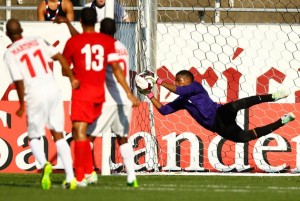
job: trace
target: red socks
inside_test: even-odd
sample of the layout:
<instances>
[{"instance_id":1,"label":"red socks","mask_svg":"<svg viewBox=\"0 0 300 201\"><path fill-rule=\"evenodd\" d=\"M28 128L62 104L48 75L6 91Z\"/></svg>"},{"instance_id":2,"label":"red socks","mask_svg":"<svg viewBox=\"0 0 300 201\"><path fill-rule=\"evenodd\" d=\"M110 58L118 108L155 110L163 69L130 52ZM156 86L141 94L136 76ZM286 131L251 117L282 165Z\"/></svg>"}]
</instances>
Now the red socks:
<instances>
[{"instance_id":1,"label":"red socks","mask_svg":"<svg viewBox=\"0 0 300 201\"><path fill-rule=\"evenodd\" d=\"M84 141L75 141L74 151L75 157L74 163L75 169L75 173L77 181L82 181L84 179L85 167L84 163L85 159L85 147L86 142Z\"/></svg>"},{"instance_id":2,"label":"red socks","mask_svg":"<svg viewBox=\"0 0 300 201\"><path fill-rule=\"evenodd\" d=\"M77 181L81 181L85 178L85 174L90 174L94 171L93 164L93 157L89 139L85 141L75 141L74 153L75 155L75 164L74 162L75 169L75 173Z\"/></svg>"},{"instance_id":3,"label":"red socks","mask_svg":"<svg viewBox=\"0 0 300 201\"><path fill-rule=\"evenodd\" d=\"M90 174L94 171L93 158L92 150L90 145L90 141L88 139L85 143L85 161L86 159L85 164L85 174Z\"/></svg>"}]
</instances>

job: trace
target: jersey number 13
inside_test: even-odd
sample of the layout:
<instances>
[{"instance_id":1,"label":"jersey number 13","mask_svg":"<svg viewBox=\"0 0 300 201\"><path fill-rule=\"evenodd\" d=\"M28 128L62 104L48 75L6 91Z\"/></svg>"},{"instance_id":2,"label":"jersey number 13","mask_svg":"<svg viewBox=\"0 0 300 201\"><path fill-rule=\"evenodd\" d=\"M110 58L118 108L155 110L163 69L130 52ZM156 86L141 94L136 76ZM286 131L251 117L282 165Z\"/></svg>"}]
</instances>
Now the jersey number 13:
<instances>
[{"instance_id":1,"label":"jersey number 13","mask_svg":"<svg viewBox=\"0 0 300 201\"><path fill-rule=\"evenodd\" d=\"M103 69L104 55L104 50L103 46L97 44L95 45L86 44L81 50L81 53L85 55L85 62L86 70L88 71L92 70L96 71L100 71Z\"/></svg>"}]
</instances>

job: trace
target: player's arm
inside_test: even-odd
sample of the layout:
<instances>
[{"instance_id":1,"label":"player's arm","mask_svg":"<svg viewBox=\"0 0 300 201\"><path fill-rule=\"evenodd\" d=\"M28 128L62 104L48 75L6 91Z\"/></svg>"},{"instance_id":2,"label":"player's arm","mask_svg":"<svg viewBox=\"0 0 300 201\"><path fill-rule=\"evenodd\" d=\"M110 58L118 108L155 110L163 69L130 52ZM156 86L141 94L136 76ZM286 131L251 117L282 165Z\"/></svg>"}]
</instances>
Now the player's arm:
<instances>
[{"instance_id":1,"label":"player's arm","mask_svg":"<svg viewBox=\"0 0 300 201\"><path fill-rule=\"evenodd\" d=\"M169 104L164 105L157 99L154 96L153 92L150 92L147 96L151 101L154 106L159 112L159 113L163 115L167 115L175 112L183 108L180 106L184 105L182 104L180 99L176 98L173 102L167 103Z\"/></svg>"},{"instance_id":2,"label":"player's arm","mask_svg":"<svg viewBox=\"0 0 300 201\"><path fill-rule=\"evenodd\" d=\"M169 90L169 91L177 94L183 96L183 95L187 95L200 93L204 90L202 90L203 86L199 84L197 84L193 82L187 85L183 86L178 86L172 83L167 82L164 80L158 77L156 74L149 70L147 70L147 72L149 75L144 78L148 79L151 79L154 84L157 84L162 86Z\"/></svg>"},{"instance_id":3,"label":"player's arm","mask_svg":"<svg viewBox=\"0 0 300 201\"><path fill-rule=\"evenodd\" d=\"M46 5L45 6L45 1L43 1L38 5L37 10L37 20L40 21L45 21L45 17L44 15L46 11L45 7Z\"/></svg>"},{"instance_id":4,"label":"player's arm","mask_svg":"<svg viewBox=\"0 0 300 201\"><path fill-rule=\"evenodd\" d=\"M160 101L157 101L159 100L155 98L153 93L152 92L148 94L147 97L151 100L152 104L156 107L155 108L159 110L163 105Z\"/></svg>"},{"instance_id":5,"label":"player's arm","mask_svg":"<svg viewBox=\"0 0 300 201\"><path fill-rule=\"evenodd\" d=\"M22 117L25 110L24 95L24 84L23 80L16 80L18 81L14 81L15 86L17 91L17 93L19 100L20 106L18 110L16 111L16 115L20 117Z\"/></svg>"},{"instance_id":6,"label":"player's arm","mask_svg":"<svg viewBox=\"0 0 300 201\"><path fill-rule=\"evenodd\" d=\"M112 62L111 65L114 75L118 81L125 91L129 99L133 104L133 106L138 106L139 104L139 100L134 96L129 87L126 81L123 71L119 65L119 63L117 62Z\"/></svg>"},{"instance_id":7,"label":"player's arm","mask_svg":"<svg viewBox=\"0 0 300 201\"><path fill-rule=\"evenodd\" d=\"M165 88L174 93L175 91L176 93L177 86L173 84L166 82L163 80L161 82L161 86L165 87Z\"/></svg>"},{"instance_id":8,"label":"player's arm","mask_svg":"<svg viewBox=\"0 0 300 201\"><path fill-rule=\"evenodd\" d=\"M59 61L62 67L62 71L65 76L69 77L73 90L74 89L78 88L80 83L79 82L74 76L72 70L71 70L69 65L67 61L61 53L58 53L53 56L52 57L53 60L58 61Z\"/></svg>"},{"instance_id":9,"label":"player's arm","mask_svg":"<svg viewBox=\"0 0 300 201\"><path fill-rule=\"evenodd\" d=\"M59 23L57 24L65 23L67 26L71 35L74 36L74 35L78 35L79 33L71 23L71 21L67 18L62 16L58 16L54 19L54 23Z\"/></svg>"},{"instance_id":10,"label":"player's arm","mask_svg":"<svg viewBox=\"0 0 300 201\"><path fill-rule=\"evenodd\" d=\"M64 10L66 14L66 18L70 21L74 21L74 11L72 2L68 0L64 0L63 2L64 6Z\"/></svg>"},{"instance_id":11,"label":"player's arm","mask_svg":"<svg viewBox=\"0 0 300 201\"><path fill-rule=\"evenodd\" d=\"M20 69L20 65L19 61L15 58L15 56L8 51L4 54L4 60L7 65L11 78L13 81L15 88L16 88L20 106L16 113L17 116L22 117L23 114L25 110L24 96L25 92L24 82L23 80L24 78L22 74Z\"/></svg>"}]
</instances>

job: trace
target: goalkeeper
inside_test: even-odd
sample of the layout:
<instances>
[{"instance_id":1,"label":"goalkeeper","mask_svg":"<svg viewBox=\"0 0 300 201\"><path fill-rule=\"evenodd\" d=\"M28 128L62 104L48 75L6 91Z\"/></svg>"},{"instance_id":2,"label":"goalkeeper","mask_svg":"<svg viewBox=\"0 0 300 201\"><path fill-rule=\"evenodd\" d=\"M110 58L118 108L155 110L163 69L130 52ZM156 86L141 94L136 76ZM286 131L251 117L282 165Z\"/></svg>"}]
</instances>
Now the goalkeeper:
<instances>
[{"instance_id":1,"label":"goalkeeper","mask_svg":"<svg viewBox=\"0 0 300 201\"><path fill-rule=\"evenodd\" d=\"M295 115L293 113L289 113L283 116L278 120L267 125L249 130L243 130L236 122L236 117L239 110L248 108L252 106L260 103L277 101L288 96L290 94L286 91L279 91L273 94L253 96L230 102L223 105L215 102L210 98L207 92L201 84L195 81L192 72L183 69L176 74L175 85L165 82L152 72L150 70L145 74L150 74L144 78L147 79L151 79L153 83L161 85L170 91L178 95L180 95L173 101L164 105L155 98L153 92L143 93L147 96L162 115L170 114L182 109L186 109L189 113L200 125L209 130L218 134L228 140L236 142L247 142L268 134L281 127L291 121L295 120Z\"/></svg>"}]
</instances>

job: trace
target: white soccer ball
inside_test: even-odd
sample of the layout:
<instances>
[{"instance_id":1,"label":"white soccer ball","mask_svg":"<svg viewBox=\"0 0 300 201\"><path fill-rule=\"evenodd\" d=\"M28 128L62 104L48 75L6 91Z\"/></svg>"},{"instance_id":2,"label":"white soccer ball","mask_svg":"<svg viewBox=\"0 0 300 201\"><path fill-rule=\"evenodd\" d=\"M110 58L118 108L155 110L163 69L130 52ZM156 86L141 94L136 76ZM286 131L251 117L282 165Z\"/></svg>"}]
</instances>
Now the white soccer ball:
<instances>
[{"instance_id":1,"label":"white soccer ball","mask_svg":"<svg viewBox=\"0 0 300 201\"><path fill-rule=\"evenodd\" d=\"M153 88L154 85L151 79L146 79L145 76L146 76L145 73L141 73L137 75L135 79L136 85L140 93L147 94L145 93L150 93L152 88Z\"/></svg>"}]
</instances>

